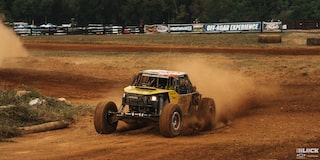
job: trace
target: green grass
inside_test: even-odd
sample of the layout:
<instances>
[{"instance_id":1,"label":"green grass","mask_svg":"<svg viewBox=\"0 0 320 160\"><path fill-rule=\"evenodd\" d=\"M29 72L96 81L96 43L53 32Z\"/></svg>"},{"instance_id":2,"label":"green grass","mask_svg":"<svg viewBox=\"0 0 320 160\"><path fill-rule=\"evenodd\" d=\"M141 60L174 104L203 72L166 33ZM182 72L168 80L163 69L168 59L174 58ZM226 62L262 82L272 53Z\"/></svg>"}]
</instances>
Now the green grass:
<instances>
[{"instance_id":1,"label":"green grass","mask_svg":"<svg viewBox=\"0 0 320 160\"><path fill-rule=\"evenodd\" d=\"M81 106L74 106L64 101L60 101L55 98L42 95L39 92L28 87L24 87L25 93L20 95L19 94L17 89L9 89L6 87L0 87L0 106L12 106L8 108L0 108L0 141L4 141L6 137L9 138L21 135L19 127L34 125L54 121L62 121L73 122L76 120L76 116L80 115L86 112L90 111L89 107ZM30 106L29 102L36 98L46 101L44 103Z\"/></svg>"},{"instance_id":2,"label":"green grass","mask_svg":"<svg viewBox=\"0 0 320 160\"><path fill-rule=\"evenodd\" d=\"M244 34L161 34L147 35L143 34L135 35L81 35L59 36L36 36L22 37L22 40L28 42L48 42L71 43L101 43L112 44L135 45L158 45L187 46L210 47L219 47L223 46L228 47L251 46L256 43L257 39L258 33L248 33Z\"/></svg>"},{"instance_id":3,"label":"green grass","mask_svg":"<svg viewBox=\"0 0 320 160\"><path fill-rule=\"evenodd\" d=\"M157 34L117 35L74 35L52 36L33 36L21 37L22 41L27 42L45 42L68 43L97 43L110 44L133 45L142 45L173 46L181 46L204 47L218 47L227 48L240 47L263 48L277 48L300 47L306 47L306 38L313 37L318 37L319 33L315 32L290 32L286 32L278 33L244 33L202 34ZM265 44L257 42L258 36L262 34L278 34L282 36L282 43L274 44Z\"/></svg>"}]
</instances>

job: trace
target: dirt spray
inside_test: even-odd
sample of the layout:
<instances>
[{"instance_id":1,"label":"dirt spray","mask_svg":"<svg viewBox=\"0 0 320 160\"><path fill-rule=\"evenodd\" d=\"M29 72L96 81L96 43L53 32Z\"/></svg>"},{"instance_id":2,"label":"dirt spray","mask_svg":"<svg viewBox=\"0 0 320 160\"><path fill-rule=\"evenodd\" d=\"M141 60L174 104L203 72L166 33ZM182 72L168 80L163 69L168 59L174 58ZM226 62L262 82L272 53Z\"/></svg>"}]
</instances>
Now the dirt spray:
<instances>
[{"instance_id":1,"label":"dirt spray","mask_svg":"<svg viewBox=\"0 0 320 160\"><path fill-rule=\"evenodd\" d=\"M0 68L2 64L7 58L22 57L24 57L28 55L27 51L23 46L20 40L12 30L7 27L0 21Z\"/></svg>"},{"instance_id":2,"label":"dirt spray","mask_svg":"<svg viewBox=\"0 0 320 160\"><path fill-rule=\"evenodd\" d=\"M202 94L202 97L206 97L213 98L215 102L216 108L216 116L213 124L223 123L227 123L232 120L249 112L250 109L263 106L265 102L270 101L277 91L277 87L271 86L264 86L260 85L251 77L246 76L241 73L214 65L208 63L203 60L199 60L193 59L192 62L188 61L187 63L181 63L174 69L188 72L189 76L192 81L196 86L198 91ZM186 121L188 123L194 123L198 120L194 117ZM203 120L196 122L200 126ZM204 115L197 115L200 117Z\"/></svg>"}]
</instances>

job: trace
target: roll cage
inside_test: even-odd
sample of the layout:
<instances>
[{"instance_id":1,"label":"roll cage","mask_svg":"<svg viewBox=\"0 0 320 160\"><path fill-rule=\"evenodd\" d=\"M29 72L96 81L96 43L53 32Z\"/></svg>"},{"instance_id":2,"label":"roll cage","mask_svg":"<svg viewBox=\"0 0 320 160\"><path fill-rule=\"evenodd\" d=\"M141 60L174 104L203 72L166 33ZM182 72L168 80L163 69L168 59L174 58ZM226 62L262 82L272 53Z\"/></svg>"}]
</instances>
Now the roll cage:
<instances>
[{"instance_id":1,"label":"roll cage","mask_svg":"<svg viewBox=\"0 0 320 160\"><path fill-rule=\"evenodd\" d=\"M183 74L175 76L165 76L157 74L148 74L141 72L135 76L133 81L131 85L133 86L142 87L149 87L162 89L171 90L175 90L177 93L182 94L186 94L190 93L195 92L195 87L193 87L187 75L188 74Z\"/></svg>"}]
</instances>

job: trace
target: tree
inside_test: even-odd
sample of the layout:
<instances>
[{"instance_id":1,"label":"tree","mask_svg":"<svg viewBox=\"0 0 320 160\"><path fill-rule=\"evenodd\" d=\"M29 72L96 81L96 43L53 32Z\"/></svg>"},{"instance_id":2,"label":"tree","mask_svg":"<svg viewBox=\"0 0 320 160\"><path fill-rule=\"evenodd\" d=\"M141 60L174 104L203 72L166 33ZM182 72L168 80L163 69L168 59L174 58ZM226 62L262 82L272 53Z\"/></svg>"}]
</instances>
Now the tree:
<instances>
[{"instance_id":1,"label":"tree","mask_svg":"<svg viewBox=\"0 0 320 160\"><path fill-rule=\"evenodd\" d=\"M122 5L121 10L121 14L120 16L122 20L123 18L124 24L128 24L141 23L142 19L141 20L142 15L141 10L136 9L141 7L142 0L128 0Z\"/></svg>"},{"instance_id":2,"label":"tree","mask_svg":"<svg viewBox=\"0 0 320 160\"><path fill-rule=\"evenodd\" d=\"M153 1L147 0L143 0L141 6L141 17L143 22L146 23L162 23L167 22L167 18L165 14L166 6L163 0L151 0Z\"/></svg>"},{"instance_id":3,"label":"tree","mask_svg":"<svg viewBox=\"0 0 320 160\"><path fill-rule=\"evenodd\" d=\"M200 19L201 22L224 22L247 21L262 21L274 19L319 19L320 15L320 3L316 0L275 0L271 1L259 0L173 0L93 0L89 1L85 0L0 0L0 13L4 14L7 20L12 21L23 21L31 23L41 24L49 22L57 24L66 23L70 23L71 19L75 19L79 25L85 26L89 23L96 23L130 25L144 23L148 24L159 23L190 23L196 19Z\"/></svg>"},{"instance_id":4,"label":"tree","mask_svg":"<svg viewBox=\"0 0 320 160\"><path fill-rule=\"evenodd\" d=\"M194 0L190 6L189 5L190 12L190 16L193 21L196 19L198 19L199 21L200 17L204 17L202 16L203 12L203 6L201 4L201 0Z\"/></svg>"},{"instance_id":5,"label":"tree","mask_svg":"<svg viewBox=\"0 0 320 160\"><path fill-rule=\"evenodd\" d=\"M176 22L179 23L184 23L188 22L189 13L188 15L187 10L187 9L185 5L183 4L179 6L178 10L178 14L176 16Z\"/></svg>"},{"instance_id":6,"label":"tree","mask_svg":"<svg viewBox=\"0 0 320 160\"><path fill-rule=\"evenodd\" d=\"M151 0L153 1L147 0L127 0L125 4L121 7L121 17L125 24L130 24L151 23L159 23L168 22L167 13L167 8L168 8L166 4L163 0Z\"/></svg>"},{"instance_id":7,"label":"tree","mask_svg":"<svg viewBox=\"0 0 320 160\"><path fill-rule=\"evenodd\" d=\"M37 12L39 7L38 3L39 4L37 0L15 0L12 4L11 13L13 17L16 21L23 21L27 22L32 23L35 17L37 17L38 13Z\"/></svg>"},{"instance_id":8,"label":"tree","mask_svg":"<svg viewBox=\"0 0 320 160\"><path fill-rule=\"evenodd\" d=\"M307 0L302 2L304 2L303 4L301 1L297 1L297 2L292 5L294 5L293 7L294 9L291 15L290 14L290 18L295 19L319 19L320 15L320 2L319 4L318 0Z\"/></svg>"}]
</instances>

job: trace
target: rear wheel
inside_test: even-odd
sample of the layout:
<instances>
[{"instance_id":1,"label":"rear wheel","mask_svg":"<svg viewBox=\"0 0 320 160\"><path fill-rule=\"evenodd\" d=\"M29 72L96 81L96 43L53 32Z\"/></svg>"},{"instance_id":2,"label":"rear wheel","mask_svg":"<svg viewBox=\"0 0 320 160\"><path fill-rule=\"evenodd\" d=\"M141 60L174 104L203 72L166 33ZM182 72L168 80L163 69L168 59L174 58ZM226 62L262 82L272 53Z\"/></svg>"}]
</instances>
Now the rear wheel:
<instances>
[{"instance_id":1,"label":"rear wheel","mask_svg":"<svg viewBox=\"0 0 320 160\"><path fill-rule=\"evenodd\" d=\"M172 137L174 137L180 135L182 126L182 112L180 108L177 104L172 104L168 103L163 109L160 118L159 126L160 130L160 132L163 136L171 138Z\"/></svg>"},{"instance_id":2,"label":"rear wheel","mask_svg":"<svg viewBox=\"0 0 320 160\"><path fill-rule=\"evenodd\" d=\"M199 105L198 112L199 118L203 118L203 119L205 123L201 130L209 130L213 128L214 127L215 115L216 111L215 104L214 100L211 98L202 98Z\"/></svg>"},{"instance_id":3,"label":"rear wheel","mask_svg":"<svg viewBox=\"0 0 320 160\"><path fill-rule=\"evenodd\" d=\"M112 112L117 112L118 110L115 103L113 102L104 103L106 102L100 102L97 106L95 110L94 117L94 126L96 131L101 134L106 134L113 133L116 129L118 124L118 120L116 119L116 115L111 113Z\"/></svg>"}]
</instances>

